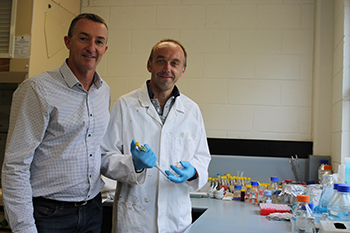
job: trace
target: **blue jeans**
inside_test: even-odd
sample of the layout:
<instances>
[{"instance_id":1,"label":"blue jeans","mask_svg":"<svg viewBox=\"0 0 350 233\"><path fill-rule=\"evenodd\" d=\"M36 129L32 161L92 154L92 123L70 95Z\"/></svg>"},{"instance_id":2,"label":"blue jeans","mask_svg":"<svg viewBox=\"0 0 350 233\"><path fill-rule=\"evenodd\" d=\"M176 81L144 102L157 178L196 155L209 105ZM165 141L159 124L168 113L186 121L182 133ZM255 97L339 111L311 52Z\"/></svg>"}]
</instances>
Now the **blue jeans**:
<instances>
[{"instance_id":1,"label":"blue jeans","mask_svg":"<svg viewBox=\"0 0 350 233\"><path fill-rule=\"evenodd\" d=\"M95 198L89 201L85 204L83 203L74 203L49 200L41 198L33 198L34 216L36 226L39 233L101 233L102 217L102 203L101 194L98 194Z\"/></svg>"}]
</instances>

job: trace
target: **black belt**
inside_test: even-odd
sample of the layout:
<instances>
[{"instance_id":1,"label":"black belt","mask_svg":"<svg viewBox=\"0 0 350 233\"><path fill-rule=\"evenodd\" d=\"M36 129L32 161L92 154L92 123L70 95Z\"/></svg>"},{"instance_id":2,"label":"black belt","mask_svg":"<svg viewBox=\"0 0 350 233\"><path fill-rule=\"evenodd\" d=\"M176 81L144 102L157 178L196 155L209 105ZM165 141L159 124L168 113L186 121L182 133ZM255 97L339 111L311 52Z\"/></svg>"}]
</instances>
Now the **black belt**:
<instances>
[{"instance_id":1,"label":"black belt","mask_svg":"<svg viewBox=\"0 0 350 233\"><path fill-rule=\"evenodd\" d=\"M72 206L77 207L84 206L88 204L90 204L96 200L101 198L101 193L100 193L93 198L93 199L85 201L77 202L73 202L61 201L49 199L42 197L34 197L33 199L34 203L35 201L42 202L59 205L68 206Z\"/></svg>"}]
</instances>

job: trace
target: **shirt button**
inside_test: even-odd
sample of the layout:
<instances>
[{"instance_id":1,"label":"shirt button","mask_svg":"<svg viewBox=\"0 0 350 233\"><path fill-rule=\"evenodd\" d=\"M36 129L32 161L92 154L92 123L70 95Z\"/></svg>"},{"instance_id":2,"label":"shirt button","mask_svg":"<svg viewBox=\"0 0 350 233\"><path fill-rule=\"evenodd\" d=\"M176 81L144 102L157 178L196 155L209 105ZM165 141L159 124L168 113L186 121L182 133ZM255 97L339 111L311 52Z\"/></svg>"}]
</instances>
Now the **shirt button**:
<instances>
[{"instance_id":1,"label":"shirt button","mask_svg":"<svg viewBox=\"0 0 350 233\"><path fill-rule=\"evenodd\" d=\"M88 134L88 137L91 137L91 134Z\"/></svg>"},{"instance_id":2,"label":"shirt button","mask_svg":"<svg viewBox=\"0 0 350 233\"><path fill-rule=\"evenodd\" d=\"M92 157L92 154L90 154L90 157Z\"/></svg>"},{"instance_id":3,"label":"shirt button","mask_svg":"<svg viewBox=\"0 0 350 233\"><path fill-rule=\"evenodd\" d=\"M89 177L91 178L93 176L90 175Z\"/></svg>"},{"instance_id":4,"label":"shirt button","mask_svg":"<svg viewBox=\"0 0 350 233\"><path fill-rule=\"evenodd\" d=\"M90 117L92 117L92 114L90 114Z\"/></svg>"}]
</instances>

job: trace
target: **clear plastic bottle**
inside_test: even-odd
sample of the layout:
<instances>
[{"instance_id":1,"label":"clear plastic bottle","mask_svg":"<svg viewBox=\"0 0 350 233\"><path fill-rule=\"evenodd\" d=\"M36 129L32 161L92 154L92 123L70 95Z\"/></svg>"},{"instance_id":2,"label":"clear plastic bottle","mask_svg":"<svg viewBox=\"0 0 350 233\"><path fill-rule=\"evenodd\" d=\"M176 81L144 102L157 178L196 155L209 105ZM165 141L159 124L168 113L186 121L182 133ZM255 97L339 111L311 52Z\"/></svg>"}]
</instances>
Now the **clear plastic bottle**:
<instances>
[{"instance_id":1,"label":"clear plastic bottle","mask_svg":"<svg viewBox=\"0 0 350 233\"><path fill-rule=\"evenodd\" d=\"M240 185L234 185L233 198L233 200L240 201L241 199L241 192L242 186Z\"/></svg>"},{"instance_id":2,"label":"clear plastic bottle","mask_svg":"<svg viewBox=\"0 0 350 233\"><path fill-rule=\"evenodd\" d=\"M299 195L298 194L297 199L298 204L297 205L293 211L291 222L292 228L292 232L295 233L305 232L312 233L316 232L314 226L314 222L310 220L314 219L312 211L310 209L308 204L309 200L309 196L305 195Z\"/></svg>"},{"instance_id":3,"label":"clear plastic bottle","mask_svg":"<svg viewBox=\"0 0 350 233\"><path fill-rule=\"evenodd\" d=\"M334 183L333 193L329 200L327 204L327 212L330 213L330 208L332 203L333 205L333 203L338 196L339 195L338 188L339 186L344 185L346 184L338 183Z\"/></svg>"},{"instance_id":4,"label":"clear plastic bottle","mask_svg":"<svg viewBox=\"0 0 350 233\"><path fill-rule=\"evenodd\" d=\"M340 221L349 222L350 220L350 186L346 185L340 185L342 186L338 186L338 191L339 195L333 203L330 208L330 216L333 220Z\"/></svg>"},{"instance_id":5,"label":"clear plastic bottle","mask_svg":"<svg viewBox=\"0 0 350 233\"><path fill-rule=\"evenodd\" d=\"M251 181L251 188L249 194L249 200L250 204L258 204L258 189L259 183L256 181Z\"/></svg>"},{"instance_id":6,"label":"clear plastic bottle","mask_svg":"<svg viewBox=\"0 0 350 233\"><path fill-rule=\"evenodd\" d=\"M324 167L325 165L329 165L328 162L328 160L320 160L320 165L318 169L318 181L320 185L322 182L322 175L323 175L325 170Z\"/></svg>"},{"instance_id":7,"label":"clear plastic bottle","mask_svg":"<svg viewBox=\"0 0 350 233\"><path fill-rule=\"evenodd\" d=\"M322 178L322 184L323 186L322 191L318 205L314 208L314 213L322 214L323 213L327 213L327 205L329 200L333 194L333 175L324 174Z\"/></svg>"}]
</instances>

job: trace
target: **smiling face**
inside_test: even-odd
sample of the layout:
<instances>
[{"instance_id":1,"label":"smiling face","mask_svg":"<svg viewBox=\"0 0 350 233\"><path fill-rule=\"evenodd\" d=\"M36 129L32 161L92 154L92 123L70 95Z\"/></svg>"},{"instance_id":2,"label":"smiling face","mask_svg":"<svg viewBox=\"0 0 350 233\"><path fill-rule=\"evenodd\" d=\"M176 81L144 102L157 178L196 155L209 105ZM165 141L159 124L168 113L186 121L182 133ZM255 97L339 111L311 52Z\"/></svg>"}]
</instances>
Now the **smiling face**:
<instances>
[{"instance_id":1,"label":"smiling face","mask_svg":"<svg viewBox=\"0 0 350 233\"><path fill-rule=\"evenodd\" d=\"M107 42L107 29L104 24L87 19L83 18L78 21L75 26L71 37L66 36L64 38L66 46L70 50L68 61L68 65L74 74L77 76L95 72L97 66L108 47L106 44Z\"/></svg>"},{"instance_id":2,"label":"smiling face","mask_svg":"<svg viewBox=\"0 0 350 233\"><path fill-rule=\"evenodd\" d=\"M153 53L152 60L149 60L147 66L148 70L151 74L151 79L150 83L152 90L155 94L160 93L165 93L166 95L170 95L175 85L179 78L183 76L186 68L184 65L184 61L185 57L184 52L180 46L173 42L163 42L154 47Z\"/></svg>"}]
</instances>

